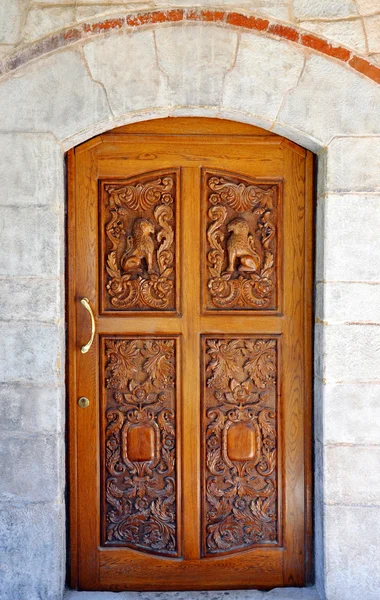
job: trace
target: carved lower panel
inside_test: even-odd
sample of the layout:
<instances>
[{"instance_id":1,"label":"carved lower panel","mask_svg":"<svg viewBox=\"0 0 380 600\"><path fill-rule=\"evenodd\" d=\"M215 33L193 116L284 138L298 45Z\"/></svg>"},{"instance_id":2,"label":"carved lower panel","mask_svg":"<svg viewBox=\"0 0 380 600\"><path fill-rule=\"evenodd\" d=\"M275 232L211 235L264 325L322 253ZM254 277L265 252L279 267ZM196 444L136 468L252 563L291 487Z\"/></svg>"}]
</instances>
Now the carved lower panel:
<instances>
[{"instance_id":1,"label":"carved lower panel","mask_svg":"<svg viewBox=\"0 0 380 600\"><path fill-rule=\"evenodd\" d=\"M277 285L276 262L277 258L278 202L279 193L278 184L266 185L254 182L240 176L214 171L204 170L202 178L202 195L205 214L204 223L204 253L206 280L203 284L206 310L273 310L277 308Z\"/></svg>"},{"instance_id":2,"label":"carved lower panel","mask_svg":"<svg viewBox=\"0 0 380 600\"><path fill-rule=\"evenodd\" d=\"M245 549L262 544L274 544L278 542L277 495L277 467L276 463L277 443L276 435L277 423L276 409L277 351L277 340L259 337L217 337L203 336L203 363L204 375L202 412L204 441L203 462L203 497L202 520L203 555L217 555Z\"/></svg>"},{"instance_id":3,"label":"carved lower panel","mask_svg":"<svg viewBox=\"0 0 380 600\"><path fill-rule=\"evenodd\" d=\"M175 223L177 207L177 172L168 171L152 173L116 182L102 182L101 188L102 221L101 228L104 241L103 260L103 310L108 311L172 311L176 309L176 286Z\"/></svg>"},{"instance_id":4,"label":"carved lower panel","mask_svg":"<svg viewBox=\"0 0 380 600\"><path fill-rule=\"evenodd\" d=\"M176 339L117 338L104 340L105 366L105 390L106 398L104 506L103 536L105 545L127 546L161 555L178 556L177 522L176 439L175 411L176 405Z\"/></svg>"}]
</instances>

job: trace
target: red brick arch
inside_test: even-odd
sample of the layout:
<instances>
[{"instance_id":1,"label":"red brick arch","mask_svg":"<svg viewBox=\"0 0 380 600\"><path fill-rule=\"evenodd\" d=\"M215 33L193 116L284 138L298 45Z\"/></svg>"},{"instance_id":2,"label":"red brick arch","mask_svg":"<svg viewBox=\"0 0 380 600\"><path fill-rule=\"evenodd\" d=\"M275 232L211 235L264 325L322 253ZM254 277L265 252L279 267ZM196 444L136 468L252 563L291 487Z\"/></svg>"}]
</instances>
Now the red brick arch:
<instances>
[{"instance_id":1,"label":"red brick arch","mask_svg":"<svg viewBox=\"0 0 380 600\"><path fill-rule=\"evenodd\" d=\"M273 37L287 40L333 58L341 62L348 64L351 68L379 84L380 84L380 68L363 58L357 55L350 49L332 43L318 36L277 21L236 12L219 10L173 9L134 13L130 13L125 16L86 23L65 29L61 32L50 35L21 49L0 63L0 76L11 72L31 61L53 51L106 32L112 30L129 30L161 23L196 22L215 23L221 26L230 26L244 31L253 30Z\"/></svg>"}]
</instances>

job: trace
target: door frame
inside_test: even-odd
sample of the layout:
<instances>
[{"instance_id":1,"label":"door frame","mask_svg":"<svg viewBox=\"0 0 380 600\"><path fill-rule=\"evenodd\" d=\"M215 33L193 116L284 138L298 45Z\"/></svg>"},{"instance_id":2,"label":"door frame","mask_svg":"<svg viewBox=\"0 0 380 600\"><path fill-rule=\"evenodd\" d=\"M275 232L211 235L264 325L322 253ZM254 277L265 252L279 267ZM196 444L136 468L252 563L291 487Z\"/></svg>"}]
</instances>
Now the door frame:
<instances>
[{"instance_id":1,"label":"door frame","mask_svg":"<svg viewBox=\"0 0 380 600\"><path fill-rule=\"evenodd\" d=\"M142 121L110 130L67 151L67 194L68 198L66 222L66 349L66 400L68 417L66 421L68 496L68 539L69 553L68 566L69 574L68 579L70 588L78 589L78 546L80 542L78 534L78 491L77 486L78 476L77 453L77 421L76 400L68 401L76 394L75 383L76 377L74 355L77 350L76 335L76 313L73 292L75 288L75 245L69 241L75 239L76 226L75 217L75 152L77 148L89 148L99 144L106 136L122 134L147 134L151 135L168 134L174 135L191 134L258 136L272 136L297 151L298 145L283 137L255 126L221 119L197 117L169 117L147 121ZM305 388L304 433L305 493L305 584L313 583L313 452L312 448L313 432L313 404L312 400L313 358L314 269L315 201L314 183L316 179L314 154L307 150L305 193L305 259L305 322L309 323L305 330Z\"/></svg>"}]
</instances>

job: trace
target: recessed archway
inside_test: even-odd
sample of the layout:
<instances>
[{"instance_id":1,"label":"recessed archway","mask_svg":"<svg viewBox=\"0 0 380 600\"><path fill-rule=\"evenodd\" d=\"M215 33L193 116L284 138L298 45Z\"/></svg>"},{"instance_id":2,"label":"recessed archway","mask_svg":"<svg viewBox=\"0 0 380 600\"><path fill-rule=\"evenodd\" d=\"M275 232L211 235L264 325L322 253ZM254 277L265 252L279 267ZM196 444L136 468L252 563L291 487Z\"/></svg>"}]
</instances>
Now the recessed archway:
<instances>
[{"instance_id":1,"label":"recessed archway","mask_svg":"<svg viewBox=\"0 0 380 600\"><path fill-rule=\"evenodd\" d=\"M318 154L316 361L316 468L316 567L318 586L326 586L327 598L350 598L350 593L376 598L376 582L363 575L378 541L372 535L376 511L365 488L345 494L352 472L344 466L359 456L361 464L371 464L373 453L365 446L373 440L361 415L361 385L374 405L373 372L378 355L377 328L360 323L366 320L360 309L378 277L378 260L374 266L372 241L377 234L376 195L380 190L378 157L380 146L378 111L380 96L379 86L340 61L293 42L232 25L188 23L151 23L135 31L113 29L95 37L86 37L56 52L50 47L47 54L6 75L0 82L0 102L2 106L2 152L11 168L4 179L9 201L4 213L6 257L2 271L9 298L20 297L20 303L12 311L26 322L8 325L7 350L14 358L4 380L21 412L25 397L33 397L35 422L26 430L34 433L27 470L35 469L36 476L16 494L11 486L6 499L28 503L27 516L19 506L10 507L13 522L22 526L23 537L40 557L44 548L36 549L35 528L44 530L51 563L31 569L29 581L20 568L18 585L33 585L35 590L54 589L58 595L64 581L63 458L64 315L62 299L65 189L64 178L64 151L102 132L127 123L168 116L211 116L253 124L277 132ZM345 424L342 431L333 424L341 423L345 398L350 396L356 421L355 435ZM354 549L357 554L355 565L348 573L343 566ZM360 360L352 360L349 348L358 347ZM54 399L43 417L46 395ZM47 300L36 306L30 301L37 295ZM49 466L38 458L49 453ZM323 429L324 410L329 418Z\"/></svg>"}]
</instances>

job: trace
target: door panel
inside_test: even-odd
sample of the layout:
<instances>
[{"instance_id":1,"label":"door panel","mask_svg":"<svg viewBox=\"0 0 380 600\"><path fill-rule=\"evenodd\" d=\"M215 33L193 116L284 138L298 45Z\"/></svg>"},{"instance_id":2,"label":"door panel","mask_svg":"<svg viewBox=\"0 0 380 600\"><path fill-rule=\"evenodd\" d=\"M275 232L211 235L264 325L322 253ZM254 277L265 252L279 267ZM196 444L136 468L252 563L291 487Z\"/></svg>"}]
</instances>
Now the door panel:
<instances>
[{"instance_id":1,"label":"door panel","mask_svg":"<svg viewBox=\"0 0 380 600\"><path fill-rule=\"evenodd\" d=\"M69 323L68 356L70 425L70 497L72 586L90 590L267 588L283 585L303 585L308 579L310 544L310 454L311 224L311 154L282 138L248 126L236 125L205 119L166 119L113 131L80 146L69 153L68 313ZM94 341L88 353L80 352L91 332L89 315L79 301L88 298L96 324ZM87 409L77 405L81 395L90 399Z\"/></svg>"},{"instance_id":2,"label":"door panel","mask_svg":"<svg viewBox=\"0 0 380 600\"><path fill-rule=\"evenodd\" d=\"M278 369L278 342L276 338L226 336L216 338L208 335L203 337L203 481L203 511L202 518L203 556L209 556L225 554L265 544L277 545L282 531L278 513L277 464L277 388L279 376Z\"/></svg>"},{"instance_id":3,"label":"door panel","mask_svg":"<svg viewBox=\"0 0 380 600\"><path fill-rule=\"evenodd\" d=\"M279 259L282 253L277 251L280 228L278 221L280 193L280 183L267 183L250 181L229 173L218 171L202 170L202 201L204 212L204 295L204 310L234 311L253 310L276 310L278 305L277 281L281 267Z\"/></svg>"},{"instance_id":4,"label":"door panel","mask_svg":"<svg viewBox=\"0 0 380 600\"><path fill-rule=\"evenodd\" d=\"M179 209L177 190L180 184L178 172L159 171L124 180L112 181L101 181L100 197L102 249L102 261L101 272L103 276L100 296L103 315L113 311L175 311L177 303L176 276L178 269L175 238L178 233L176 222L176 214Z\"/></svg>"},{"instance_id":5,"label":"door panel","mask_svg":"<svg viewBox=\"0 0 380 600\"><path fill-rule=\"evenodd\" d=\"M176 456L178 452L176 436L177 376L177 338L133 338L102 338L104 367L103 391L105 403L102 413L104 418L103 429L105 436L102 494L103 498L103 546L126 546L160 555L179 557L180 541L177 522L178 489Z\"/></svg>"}]
</instances>

